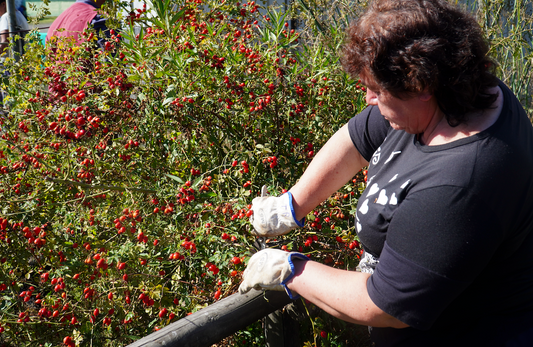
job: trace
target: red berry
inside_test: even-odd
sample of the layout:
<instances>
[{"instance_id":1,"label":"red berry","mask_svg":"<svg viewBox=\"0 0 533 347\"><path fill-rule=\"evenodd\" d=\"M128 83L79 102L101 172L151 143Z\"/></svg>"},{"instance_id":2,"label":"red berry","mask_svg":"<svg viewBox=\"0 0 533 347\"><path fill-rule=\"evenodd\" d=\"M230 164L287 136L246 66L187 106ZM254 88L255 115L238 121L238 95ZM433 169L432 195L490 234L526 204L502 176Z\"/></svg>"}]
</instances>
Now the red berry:
<instances>
[{"instance_id":1,"label":"red berry","mask_svg":"<svg viewBox=\"0 0 533 347\"><path fill-rule=\"evenodd\" d=\"M238 257L236 256L231 259L231 260L233 264L237 265L241 263L241 259Z\"/></svg>"},{"instance_id":2,"label":"red berry","mask_svg":"<svg viewBox=\"0 0 533 347\"><path fill-rule=\"evenodd\" d=\"M349 248L353 250L354 249L358 247L359 245L359 243L358 242L354 240L355 241L353 241L349 244Z\"/></svg>"},{"instance_id":3,"label":"red berry","mask_svg":"<svg viewBox=\"0 0 533 347\"><path fill-rule=\"evenodd\" d=\"M166 315L168 311L167 308L162 308L159 313L159 315L158 313L159 318L164 318Z\"/></svg>"}]
</instances>

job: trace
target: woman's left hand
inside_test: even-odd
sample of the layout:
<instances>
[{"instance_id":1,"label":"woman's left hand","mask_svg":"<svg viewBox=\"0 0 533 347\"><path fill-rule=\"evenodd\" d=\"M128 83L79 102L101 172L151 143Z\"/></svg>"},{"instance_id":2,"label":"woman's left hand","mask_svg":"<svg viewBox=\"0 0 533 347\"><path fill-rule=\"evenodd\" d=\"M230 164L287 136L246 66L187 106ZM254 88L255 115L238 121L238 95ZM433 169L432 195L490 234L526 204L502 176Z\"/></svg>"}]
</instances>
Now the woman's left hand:
<instances>
[{"instance_id":1,"label":"woman's left hand","mask_svg":"<svg viewBox=\"0 0 533 347\"><path fill-rule=\"evenodd\" d=\"M242 295L252 289L262 289L280 291L285 290L291 299L296 298L291 291L287 288L286 283L294 276L295 272L294 261L305 261L310 260L305 255L295 252L290 252L274 249L264 249L254 254L251 258L243 274L243 281L239 287L239 291Z\"/></svg>"}]
</instances>

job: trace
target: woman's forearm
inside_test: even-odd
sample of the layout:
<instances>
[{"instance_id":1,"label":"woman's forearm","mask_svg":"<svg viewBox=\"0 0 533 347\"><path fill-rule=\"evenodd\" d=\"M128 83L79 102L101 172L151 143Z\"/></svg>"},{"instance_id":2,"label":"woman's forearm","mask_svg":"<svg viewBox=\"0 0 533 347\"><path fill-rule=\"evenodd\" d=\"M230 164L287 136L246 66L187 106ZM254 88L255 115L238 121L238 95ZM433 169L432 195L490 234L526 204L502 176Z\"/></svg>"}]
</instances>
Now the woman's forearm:
<instances>
[{"instance_id":1,"label":"woman's forearm","mask_svg":"<svg viewBox=\"0 0 533 347\"><path fill-rule=\"evenodd\" d=\"M7 31L2 31L0 34L0 54L2 53L7 49L8 45L8 39L9 35Z\"/></svg>"},{"instance_id":2,"label":"woman's forearm","mask_svg":"<svg viewBox=\"0 0 533 347\"><path fill-rule=\"evenodd\" d=\"M297 220L300 220L316 207L344 185L362 168L368 164L358 151L351 140L347 125L337 131L317 154L308 167L300 179L290 190L293 196L293 204Z\"/></svg>"},{"instance_id":3,"label":"woman's forearm","mask_svg":"<svg viewBox=\"0 0 533 347\"><path fill-rule=\"evenodd\" d=\"M376 306L369 297L366 284L370 275L366 273L336 269L323 264L311 261L295 261L296 275L286 284L290 290L299 294L328 313L338 318L349 322L376 327L386 327L403 328L409 326L386 313Z\"/></svg>"}]
</instances>

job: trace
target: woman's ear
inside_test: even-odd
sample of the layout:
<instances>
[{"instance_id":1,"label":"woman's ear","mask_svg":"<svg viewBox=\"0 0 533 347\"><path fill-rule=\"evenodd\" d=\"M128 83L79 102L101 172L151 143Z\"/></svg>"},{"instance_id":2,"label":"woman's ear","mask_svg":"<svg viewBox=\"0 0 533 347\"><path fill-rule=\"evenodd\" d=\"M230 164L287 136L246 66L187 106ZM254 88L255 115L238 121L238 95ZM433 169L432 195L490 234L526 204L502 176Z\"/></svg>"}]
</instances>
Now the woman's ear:
<instances>
[{"instance_id":1,"label":"woman's ear","mask_svg":"<svg viewBox=\"0 0 533 347\"><path fill-rule=\"evenodd\" d=\"M430 100L433 96L432 92L431 94L427 89L423 91L418 95L418 98L422 101L426 101L426 102Z\"/></svg>"}]
</instances>

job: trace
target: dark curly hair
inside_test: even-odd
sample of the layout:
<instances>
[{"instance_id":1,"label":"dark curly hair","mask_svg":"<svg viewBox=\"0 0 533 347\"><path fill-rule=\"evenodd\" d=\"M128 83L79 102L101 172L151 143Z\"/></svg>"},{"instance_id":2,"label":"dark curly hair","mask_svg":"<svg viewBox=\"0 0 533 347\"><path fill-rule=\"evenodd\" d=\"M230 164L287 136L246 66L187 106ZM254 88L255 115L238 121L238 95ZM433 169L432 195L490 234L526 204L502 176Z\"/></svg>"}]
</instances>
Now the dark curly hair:
<instances>
[{"instance_id":1,"label":"dark curly hair","mask_svg":"<svg viewBox=\"0 0 533 347\"><path fill-rule=\"evenodd\" d=\"M498 94L487 94L487 88L498 85L498 80L492 73L494 62L487 56L488 45L482 34L481 30L474 17L444 0L375 0L361 17L352 24L347 31L347 37L342 53L341 60L344 70L353 77L365 75L380 88L399 98L404 98L422 91L428 91L434 95L441 110L445 113L448 123L453 126L466 122L467 112L486 109L496 100Z\"/></svg>"}]
</instances>

